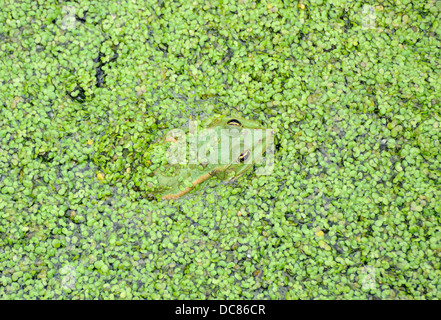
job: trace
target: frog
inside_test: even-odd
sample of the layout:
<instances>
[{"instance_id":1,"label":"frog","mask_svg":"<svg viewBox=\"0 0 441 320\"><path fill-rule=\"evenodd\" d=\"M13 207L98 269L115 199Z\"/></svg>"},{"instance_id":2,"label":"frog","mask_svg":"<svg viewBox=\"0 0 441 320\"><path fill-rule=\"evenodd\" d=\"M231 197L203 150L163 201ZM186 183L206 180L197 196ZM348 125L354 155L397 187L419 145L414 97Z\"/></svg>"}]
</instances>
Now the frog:
<instances>
[{"instance_id":1,"label":"frog","mask_svg":"<svg viewBox=\"0 0 441 320\"><path fill-rule=\"evenodd\" d=\"M156 198L160 200L173 200L184 196L209 179L215 177L228 183L235 181L261 160L267 148L272 132L257 121L235 116L222 116L212 117L207 121L201 131L196 133L190 129L171 131L155 143L168 145L169 158L167 162L154 169L152 175L156 180L154 185L150 185L149 192L149 198Z\"/></svg>"}]
</instances>

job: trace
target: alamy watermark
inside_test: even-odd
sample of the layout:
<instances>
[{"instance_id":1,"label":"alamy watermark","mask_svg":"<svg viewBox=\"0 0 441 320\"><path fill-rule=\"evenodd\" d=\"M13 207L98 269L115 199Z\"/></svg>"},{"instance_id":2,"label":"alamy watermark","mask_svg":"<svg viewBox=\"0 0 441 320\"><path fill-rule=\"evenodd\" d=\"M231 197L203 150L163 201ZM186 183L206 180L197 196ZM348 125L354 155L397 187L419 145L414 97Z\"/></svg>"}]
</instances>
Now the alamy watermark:
<instances>
[{"instance_id":1,"label":"alamy watermark","mask_svg":"<svg viewBox=\"0 0 441 320\"><path fill-rule=\"evenodd\" d=\"M63 289L73 289L75 288L76 280L76 274L74 266L66 265L60 269L61 281L61 285Z\"/></svg>"},{"instance_id":2,"label":"alamy watermark","mask_svg":"<svg viewBox=\"0 0 441 320\"><path fill-rule=\"evenodd\" d=\"M363 266L362 269L363 276L361 280L362 288L365 290L372 290L376 289L376 283L375 279L376 275L375 267L371 266Z\"/></svg>"},{"instance_id":3,"label":"alamy watermark","mask_svg":"<svg viewBox=\"0 0 441 320\"><path fill-rule=\"evenodd\" d=\"M204 165L211 164L262 164L264 161L266 166L258 168L256 175L268 175L272 173L274 165L274 140L273 131L269 129L265 129L225 128L224 127L217 129L212 128L204 129L198 132L196 121L190 121L188 135L184 130L178 129L174 129L168 132L166 136L166 141L172 143L167 151L167 159L170 164L200 164Z\"/></svg>"},{"instance_id":4,"label":"alamy watermark","mask_svg":"<svg viewBox=\"0 0 441 320\"><path fill-rule=\"evenodd\" d=\"M75 14L76 8L73 6L63 6L62 10L63 14L62 29L66 30L70 30L75 28L76 21Z\"/></svg>"},{"instance_id":5,"label":"alamy watermark","mask_svg":"<svg viewBox=\"0 0 441 320\"><path fill-rule=\"evenodd\" d=\"M373 6L369 5L364 5L362 11L362 25L364 29L372 29L376 28L376 21L375 23L376 17L375 10Z\"/></svg>"}]
</instances>

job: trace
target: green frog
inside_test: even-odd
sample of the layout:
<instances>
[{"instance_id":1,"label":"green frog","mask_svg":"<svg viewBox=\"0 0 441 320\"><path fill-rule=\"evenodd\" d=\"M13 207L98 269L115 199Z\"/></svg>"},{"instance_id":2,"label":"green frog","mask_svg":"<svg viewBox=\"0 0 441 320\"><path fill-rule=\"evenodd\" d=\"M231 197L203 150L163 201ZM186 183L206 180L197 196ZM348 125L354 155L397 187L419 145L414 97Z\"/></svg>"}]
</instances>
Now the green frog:
<instances>
[{"instance_id":1,"label":"green frog","mask_svg":"<svg viewBox=\"0 0 441 320\"><path fill-rule=\"evenodd\" d=\"M213 177L229 182L233 181L242 175L261 159L267 148L272 132L262 126L259 122L238 117L224 116L218 116L207 121L200 132L190 125L188 130L172 130L156 144L167 146L167 161L153 166L152 178L147 189L150 198L156 197L163 200L176 199L193 190L196 186Z\"/></svg>"}]
</instances>

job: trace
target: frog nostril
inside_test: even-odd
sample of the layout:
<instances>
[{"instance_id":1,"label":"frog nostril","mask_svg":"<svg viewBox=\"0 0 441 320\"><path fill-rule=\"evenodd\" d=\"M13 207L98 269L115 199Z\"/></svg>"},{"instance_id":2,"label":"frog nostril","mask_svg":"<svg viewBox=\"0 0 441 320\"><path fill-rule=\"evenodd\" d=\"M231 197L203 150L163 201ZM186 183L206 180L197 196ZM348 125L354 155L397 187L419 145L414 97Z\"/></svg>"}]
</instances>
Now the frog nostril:
<instances>
[{"instance_id":1,"label":"frog nostril","mask_svg":"<svg viewBox=\"0 0 441 320\"><path fill-rule=\"evenodd\" d=\"M242 126L241 122L235 119L233 119L229 121L228 120L227 124L233 126L237 126L242 127Z\"/></svg>"}]
</instances>

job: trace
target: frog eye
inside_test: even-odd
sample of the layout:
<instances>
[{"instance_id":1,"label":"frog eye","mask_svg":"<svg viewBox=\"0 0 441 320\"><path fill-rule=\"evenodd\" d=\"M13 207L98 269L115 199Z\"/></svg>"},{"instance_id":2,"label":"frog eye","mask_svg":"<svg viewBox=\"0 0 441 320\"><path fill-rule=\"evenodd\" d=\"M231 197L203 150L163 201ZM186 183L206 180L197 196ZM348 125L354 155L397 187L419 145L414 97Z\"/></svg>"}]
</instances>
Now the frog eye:
<instances>
[{"instance_id":1,"label":"frog eye","mask_svg":"<svg viewBox=\"0 0 441 320\"><path fill-rule=\"evenodd\" d=\"M240 163L244 163L249 157L251 153L250 150L247 150L245 151L239 155L238 160Z\"/></svg>"},{"instance_id":2,"label":"frog eye","mask_svg":"<svg viewBox=\"0 0 441 320\"><path fill-rule=\"evenodd\" d=\"M227 123L227 125L242 127L241 121L240 123L238 120L234 119L230 120Z\"/></svg>"}]
</instances>

